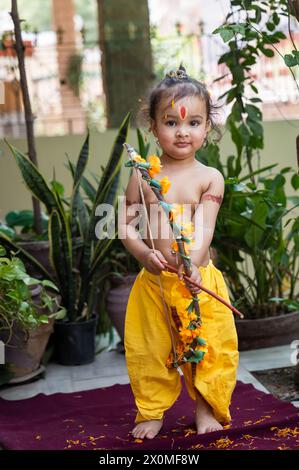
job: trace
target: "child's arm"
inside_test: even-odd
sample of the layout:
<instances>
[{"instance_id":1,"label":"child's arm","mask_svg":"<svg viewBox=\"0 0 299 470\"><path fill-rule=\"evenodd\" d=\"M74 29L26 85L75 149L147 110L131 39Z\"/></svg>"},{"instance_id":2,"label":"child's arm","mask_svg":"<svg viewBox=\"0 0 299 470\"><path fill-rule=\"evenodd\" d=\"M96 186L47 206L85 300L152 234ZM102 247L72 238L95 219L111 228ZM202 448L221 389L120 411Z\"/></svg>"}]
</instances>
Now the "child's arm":
<instances>
[{"instance_id":1,"label":"child's arm","mask_svg":"<svg viewBox=\"0 0 299 470\"><path fill-rule=\"evenodd\" d=\"M195 233L198 237L198 241L195 240L196 243L194 247L190 247L191 267L192 272L190 278L195 282L201 284L201 276L197 268L202 265L207 253L213 238L218 212L221 205L224 193L224 180L222 174L217 169L211 168L211 180L208 189L202 194L200 204L195 213L192 219L195 229ZM197 294L201 291L196 287L186 281L184 282L193 294ZM179 278L182 279L184 268L181 262L178 271ZM198 214L202 214L203 218L197 217Z\"/></svg>"},{"instance_id":2,"label":"child's arm","mask_svg":"<svg viewBox=\"0 0 299 470\"><path fill-rule=\"evenodd\" d=\"M133 204L141 204L141 200L140 196L137 176L134 169L130 179L125 194L125 202L127 203L119 215L119 237L126 248L138 261L142 263L144 256L149 249L140 237L139 233L131 223L138 215L137 208L133 212ZM132 215L128 215L129 212Z\"/></svg>"},{"instance_id":3,"label":"child's arm","mask_svg":"<svg viewBox=\"0 0 299 470\"><path fill-rule=\"evenodd\" d=\"M159 274L164 269L165 269L161 261L166 261L164 257L160 251L155 250L155 253L149 248L131 223L137 216L138 210L137 205L135 212L133 205L142 203L139 190L139 182L135 171L134 170L131 176L125 193L126 203L126 209L125 214L119 214L119 237L126 248L140 263L144 265L146 269L154 274ZM130 216L128 213L131 206Z\"/></svg>"},{"instance_id":4,"label":"child's arm","mask_svg":"<svg viewBox=\"0 0 299 470\"><path fill-rule=\"evenodd\" d=\"M195 213L192 220L194 224L196 233L195 235L199 235L198 231L200 231L199 242L194 250L190 249L191 262L197 266L201 266L213 239L214 232L218 213L223 199L225 187L224 179L221 173L217 169L213 168L211 170L211 180L208 188L201 196L200 204ZM196 220L197 211L202 211L202 219L198 218L198 222ZM198 223L202 221L202 224Z\"/></svg>"}]
</instances>

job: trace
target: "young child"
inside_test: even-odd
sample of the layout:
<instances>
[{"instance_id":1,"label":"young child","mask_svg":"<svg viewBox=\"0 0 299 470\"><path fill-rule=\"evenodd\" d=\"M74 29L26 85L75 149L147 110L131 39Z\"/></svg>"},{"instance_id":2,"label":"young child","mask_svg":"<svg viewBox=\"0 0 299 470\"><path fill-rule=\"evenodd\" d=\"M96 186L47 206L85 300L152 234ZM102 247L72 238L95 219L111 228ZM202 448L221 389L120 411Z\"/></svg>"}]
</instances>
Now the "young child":
<instances>
[{"instance_id":1,"label":"young child","mask_svg":"<svg viewBox=\"0 0 299 470\"><path fill-rule=\"evenodd\" d=\"M237 339L233 315L230 309L214 298L183 280L183 264L172 248L174 238L166 217L150 220L151 232L158 234L154 240L154 250L148 233L146 238L136 237L136 230L130 224L134 216L127 216L121 230L122 242L130 253L144 266L138 275L131 291L126 312L125 337L125 347L128 372L138 411L132 433L135 438L154 438L162 428L164 411L173 405L181 392L181 379L177 369L165 366L172 349L173 341L178 339L178 333L174 319L171 315L175 306L178 312L187 308L191 300L185 297L181 288L185 285L194 294L198 294L201 318L209 351L201 363L196 365L196 373L193 377L191 363L187 362L181 366L188 392L191 398L196 401L195 420L198 434L220 430L223 424L230 421L229 405L236 382L236 373L238 362ZM151 92L147 109L150 126L162 150L161 160L162 168L159 179L167 176L172 183L165 197L166 202L172 204L191 204L193 222L200 203L203 216L201 229L203 238L200 247L190 250L192 279L213 291L229 302L228 292L221 272L215 266L210 258L209 249L213 236L217 215L224 195L224 178L216 168L206 166L195 159L195 152L205 144L208 131L215 126L212 115L214 109L206 86L187 75L183 66L176 72L170 72ZM139 185L141 180L145 203L149 215L151 206L158 200L146 181L138 178L134 169L126 190L126 207L142 203ZM179 268L179 276L164 269L163 261ZM171 326L165 314L165 307L170 313ZM165 223L169 234L168 238L160 235L165 232Z\"/></svg>"}]
</instances>

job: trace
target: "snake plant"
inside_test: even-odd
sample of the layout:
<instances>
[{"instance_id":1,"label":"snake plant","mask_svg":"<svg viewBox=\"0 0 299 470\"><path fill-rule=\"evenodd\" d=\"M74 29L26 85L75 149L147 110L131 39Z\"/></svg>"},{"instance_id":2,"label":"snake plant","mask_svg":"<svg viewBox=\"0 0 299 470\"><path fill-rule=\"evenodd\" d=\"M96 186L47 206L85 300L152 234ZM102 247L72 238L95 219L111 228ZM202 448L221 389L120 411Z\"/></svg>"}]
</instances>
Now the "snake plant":
<instances>
[{"instance_id":1,"label":"snake plant","mask_svg":"<svg viewBox=\"0 0 299 470\"><path fill-rule=\"evenodd\" d=\"M130 114L128 114L121 125L114 143L108 163L103 170L97 186L93 192L93 198L89 207L80 192L80 187L85 191L87 184L87 179L84 175L87 166L89 154L89 133L87 136L80 152L76 165L73 165L73 185L70 200L67 207L55 187L50 187L41 173L28 158L16 148L7 143L21 172L24 182L34 196L43 203L49 216L48 232L50 244L50 258L55 274L54 282L58 285L62 299L61 304L67 311L67 321L77 321L89 318L92 313L95 289L95 279L112 242L109 238L99 239L95 237L96 211L97 206L104 203L115 206L119 184L122 161L123 144L126 140L130 119ZM47 278L51 280L51 276L26 250L21 249L4 234L0 233L0 242L16 249L23 258L32 261Z\"/></svg>"}]
</instances>

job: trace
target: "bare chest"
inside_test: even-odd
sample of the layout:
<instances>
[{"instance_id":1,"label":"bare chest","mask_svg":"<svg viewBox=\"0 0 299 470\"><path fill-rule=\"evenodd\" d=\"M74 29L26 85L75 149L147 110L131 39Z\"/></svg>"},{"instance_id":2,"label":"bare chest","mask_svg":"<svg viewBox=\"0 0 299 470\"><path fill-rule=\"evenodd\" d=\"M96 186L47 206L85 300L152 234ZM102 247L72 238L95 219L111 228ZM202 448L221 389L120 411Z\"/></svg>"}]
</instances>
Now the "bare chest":
<instances>
[{"instance_id":1,"label":"bare chest","mask_svg":"<svg viewBox=\"0 0 299 470\"><path fill-rule=\"evenodd\" d=\"M189 206L192 212L192 216L197 206L200 202L202 193L205 192L208 186L207 179L200 175L199 172L192 174L189 173L176 175L167 174L171 184L170 188L164 196L165 201L170 204L177 204ZM154 193L147 183L143 182L143 187L145 202L148 208L154 205L157 205L157 199ZM160 173L158 179L160 180L166 176L166 174Z\"/></svg>"}]
</instances>

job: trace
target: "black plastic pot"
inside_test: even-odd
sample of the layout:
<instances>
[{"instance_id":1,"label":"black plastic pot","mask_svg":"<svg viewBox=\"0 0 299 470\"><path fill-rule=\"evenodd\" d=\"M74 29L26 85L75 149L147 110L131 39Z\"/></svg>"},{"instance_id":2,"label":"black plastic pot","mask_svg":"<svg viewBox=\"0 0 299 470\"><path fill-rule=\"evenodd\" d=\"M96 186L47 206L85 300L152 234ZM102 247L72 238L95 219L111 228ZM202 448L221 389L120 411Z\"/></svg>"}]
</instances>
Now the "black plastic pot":
<instances>
[{"instance_id":1,"label":"black plastic pot","mask_svg":"<svg viewBox=\"0 0 299 470\"><path fill-rule=\"evenodd\" d=\"M55 359L59 364L66 365L81 365L88 364L94 361L95 353L96 318L95 316L88 320L79 322L67 322L59 321L55 322L54 331Z\"/></svg>"}]
</instances>

